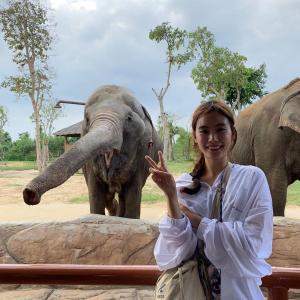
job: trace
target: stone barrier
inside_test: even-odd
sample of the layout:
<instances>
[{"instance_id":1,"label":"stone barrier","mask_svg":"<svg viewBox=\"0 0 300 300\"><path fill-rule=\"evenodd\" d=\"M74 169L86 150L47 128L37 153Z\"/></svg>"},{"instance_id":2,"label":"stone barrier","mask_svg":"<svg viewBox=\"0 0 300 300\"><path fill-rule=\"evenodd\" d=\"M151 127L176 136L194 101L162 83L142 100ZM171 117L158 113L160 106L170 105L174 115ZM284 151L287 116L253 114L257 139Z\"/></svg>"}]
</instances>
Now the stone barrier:
<instances>
[{"instance_id":1,"label":"stone barrier","mask_svg":"<svg viewBox=\"0 0 300 300\"><path fill-rule=\"evenodd\" d=\"M0 223L0 263L41 264L52 263L81 264L150 265L155 264L153 253L154 244L158 234L158 225L154 223L138 220L104 216L91 214L75 220L62 222L26 223L10 222ZM140 287L134 288L122 287L111 289L111 287L64 287L58 286L30 287L22 285L1 285L0 299L22 299L39 300L46 299L50 300L63 299L106 299L139 299L148 300L153 298L153 287ZM287 267L300 267L300 221L281 217L274 217L274 227L273 254L268 261L272 266Z\"/></svg>"}]
</instances>

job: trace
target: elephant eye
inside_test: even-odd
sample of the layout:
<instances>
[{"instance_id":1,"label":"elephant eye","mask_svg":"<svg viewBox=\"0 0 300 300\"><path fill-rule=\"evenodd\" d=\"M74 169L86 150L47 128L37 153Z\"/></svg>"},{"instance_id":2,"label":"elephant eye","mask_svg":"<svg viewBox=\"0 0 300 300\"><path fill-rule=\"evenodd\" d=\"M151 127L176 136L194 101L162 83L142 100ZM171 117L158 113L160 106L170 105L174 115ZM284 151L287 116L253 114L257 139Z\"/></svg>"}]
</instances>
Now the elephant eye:
<instances>
[{"instance_id":1,"label":"elephant eye","mask_svg":"<svg viewBox=\"0 0 300 300\"><path fill-rule=\"evenodd\" d=\"M127 119L127 120L131 121L133 117L132 114L128 114Z\"/></svg>"}]
</instances>

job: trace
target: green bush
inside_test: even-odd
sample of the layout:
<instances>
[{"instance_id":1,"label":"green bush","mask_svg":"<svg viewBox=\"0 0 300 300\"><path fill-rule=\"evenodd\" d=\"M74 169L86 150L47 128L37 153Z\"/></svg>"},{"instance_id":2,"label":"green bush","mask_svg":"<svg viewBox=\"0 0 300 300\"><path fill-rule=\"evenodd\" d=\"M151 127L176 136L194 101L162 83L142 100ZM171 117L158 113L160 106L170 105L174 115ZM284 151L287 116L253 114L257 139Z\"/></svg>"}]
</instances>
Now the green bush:
<instances>
[{"instance_id":1,"label":"green bush","mask_svg":"<svg viewBox=\"0 0 300 300\"><path fill-rule=\"evenodd\" d=\"M12 161L33 161L36 159L35 148L35 143L33 139L31 139L28 132L24 132L24 133L19 134L19 138L14 142L13 143L11 147L8 151L6 155L6 159Z\"/></svg>"},{"instance_id":2,"label":"green bush","mask_svg":"<svg viewBox=\"0 0 300 300\"><path fill-rule=\"evenodd\" d=\"M49 152L50 160L57 158L64 153L64 138L59 136L51 136L49 139Z\"/></svg>"}]
</instances>

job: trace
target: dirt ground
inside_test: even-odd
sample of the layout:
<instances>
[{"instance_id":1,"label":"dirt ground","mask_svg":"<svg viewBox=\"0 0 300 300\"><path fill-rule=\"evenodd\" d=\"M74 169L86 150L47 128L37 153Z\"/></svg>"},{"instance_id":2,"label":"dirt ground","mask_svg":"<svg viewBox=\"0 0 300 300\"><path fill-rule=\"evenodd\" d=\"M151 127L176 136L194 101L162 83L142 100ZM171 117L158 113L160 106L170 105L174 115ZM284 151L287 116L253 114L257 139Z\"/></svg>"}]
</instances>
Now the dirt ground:
<instances>
[{"instance_id":1,"label":"dirt ground","mask_svg":"<svg viewBox=\"0 0 300 300\"><path fill-rule=\"evenodd\" d=\"M28 206L23 202L22 191L25 185L33 178L37 175L37 171L31 170L24 171L0 171L0 222L15 221L21 222L28 221L54 221L71 220L89 214L89 203L77 204L69 203L72 198L87 196L87 188L82 174L76 174L73 176L62 185L45 193L42 198L41 203L35 206ZM152 204L142 204L141 213L141 219L152 221L158 221L165 212L166 208L165 203L160 202ZM287 217L300 219L300 206L291 205L293 206L287 206L285 214ZM147 185L153 185L152 180L148 178Z\"/></svg>"}]
</instances>

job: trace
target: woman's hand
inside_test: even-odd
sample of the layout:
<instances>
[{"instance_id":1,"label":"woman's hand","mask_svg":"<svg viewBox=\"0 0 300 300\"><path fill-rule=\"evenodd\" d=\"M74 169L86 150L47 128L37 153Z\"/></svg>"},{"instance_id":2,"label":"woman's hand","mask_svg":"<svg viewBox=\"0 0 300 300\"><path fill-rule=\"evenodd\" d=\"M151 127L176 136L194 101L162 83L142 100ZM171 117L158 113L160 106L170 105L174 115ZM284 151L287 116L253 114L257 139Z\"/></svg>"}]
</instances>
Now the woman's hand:
<instances>
[{"instance_id":1,"label":"woman's hand","mask_svg":"<svg viewBox=\"0 0 300 300\"><path fill-rule=\"evenodd\" d=\"M178 201L177 197L176 184L174 178L171 173L169 173L166 167L165 161L164 161L162 152L158 151L159 160L158 164L148 156L145 156L145 158L148 162L150 166L149 171L152 175L152 179L157 185L165 194L167 198L167 205L168 213L169 217L176 219L183 218L180 210Z\"/></svg>"},{"instance_id":2,"label":"woman's hand","mask_svg":"<svg viewBox=\"0 0 300 300\"><path fill-rule=\"evenodd\" d=\"M197 230L200 223L202 219L203 218L199 215L193 212L188 208L187 207L180 204L180 209L182 212L182 213L186 215L190 221L191 224L194 230Z\"/></svg>"},{"instance_id":3,"label":"woman's hand","mask_svg":"<svg viewBox=\"0 0 300 300\"><path fill-rule=\"evenodd\" d=\"M158 165L151 157L145 155L145 158L148 162L150 166L149 171L152 175L153 180L158 186L166 195L168 198L172 199L177 196L176 187L176 186L174 178L171 173L169 173L166 167L165 161L164 161L162 152L158 150L159 161Z\"/></svg>"}]
</instances>

